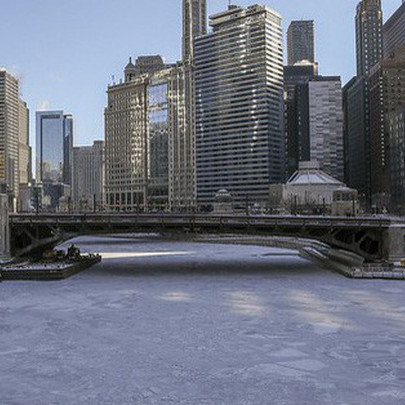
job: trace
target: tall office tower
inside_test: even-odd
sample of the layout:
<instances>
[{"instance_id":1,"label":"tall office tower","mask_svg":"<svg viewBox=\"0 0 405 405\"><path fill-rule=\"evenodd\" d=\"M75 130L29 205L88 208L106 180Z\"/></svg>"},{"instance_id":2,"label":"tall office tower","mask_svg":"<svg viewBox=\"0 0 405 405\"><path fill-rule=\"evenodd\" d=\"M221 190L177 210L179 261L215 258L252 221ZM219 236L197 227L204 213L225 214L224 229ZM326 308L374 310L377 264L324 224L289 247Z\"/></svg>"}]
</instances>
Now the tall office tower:
<instances>
[{"instance_id":1,"label":"tall office tower","mask_svg":"<svg viewBox=\"0 0 405 405\"><path fill-rule=\"evenodd\" d=\"M389 57L394 50L395 46L405 45L405 0L403 0L402 4L383 26L383 36L384 54L384 58Z\"/></svg>"},{"instance_id":2,"label":"tall office tower","mask_svg":"<svg viewBox=\"0 0 405 405\"><path fill-rule=\"evenodd\" d=\"M349 186L358 190L360 199L366 209L370 209L371 187L371 165L369 100L368 77L373 66L379 62L383 53L382 22L383 18L381 6L381 0L361 0L358 5L355 21L356 25L356 50L357 76L347 83L343 92L344 115L345 175L345 181Z\"/></svg>"},{"instance_id":3,"label":"tall office tower","mask_svg":"<svg viewBox=\"0 0 405 405\"><path fill-rule=\"evenodd\" d=\"M23 100L19 99L19 185L26 185L32 181L32 172L31 153L31 149L29 145L29 111L26 104Z\"/></svg>"},{"instance_id":4,"label":"tall office tower","mask_svg":"<svg viewBox=\"0 0 405 405\"><path fill-rule=\"evenodd\" d=\"M16 78L4 70L0 70L0 181L6 184L10 192L12 192L15 199L18 195L19 177L19 83Z\"/></svg>"},{"instance_id":5,"label":"tall office tower","mask_svg":"<svg viewBox=\"0 0 405 405\"><path fill-rule=\"evenodd\" d=\"M108 103L105 112L105 182L106 204L108 209L129 211L140 210L160 210L189 205L188 199L192 197L184 184L188 175L192 176L192 164L189 153L183 154L184 144L190 138L185 136L187 130L185 120L184 66L179 64L153 73L136 76L126 75L126 82L108 87Z\"/></svg>"},{"instance_id":6,"label":"tall office tower","mask_svg":"<svg viewBox=\"0 0 405 405\"><path fill-rule=\"evenodd\" d=\"M314 39L314 20L308 20L306 21L303 20L299 21L292 21L288 29L287 36L288 60L288 65L293 65L298 62L304 61L315 62Z\"/></svg>"},{"instance_id":7,"label":"tall office tower","mask_svg":"<svg viewBox=\"0 0 405 405\"><path fill-rule=\"evenodd\" d=\"M401 215L405 215L405 145L405 104L388 113L387 120L389 137L390 153L390 181L391 203L392 211Z\"/></svg>"},{"instance_id":8,"label":"tall office tower","mask_svg":"<svg viewBox=\"0 0 405 405\"><path fill-rule=\"evenodd\" d=\"M383 15L381 5L381 0L361 0L357 7L356 22L356 44L357 66L357 76L368 76L372 67L381 60L383 53L383 39L382 35Z\"/></svg>"},{"instance_id":9,"label":"tall office tower","mask_svg":"<svg viewBox=\"0 0 405 405\"><path fill-rule=\"evenodd\" d=\"M147 77L134 78L121 84L109 86L107 106L105 110L105 197L106 207L111 210L133 210L144 206L146 202L147 172L147 156L146 152L147 138L147 112L146 108L147 92Z\"/></svg>"},{"instance_id":10,"label":"tall office tower","mask_svg":"<svg viewBox=\"0 0 405 405\"><path fill-rule=\"evenodd\" d=\"M297 124L299 161L318 161L322 170L333 177L343 181L344 175L343 123L342 92L340 77L328 76L316 76L305 84L297 85L296 89L297 111Z\"/></svg>"},{"instance_id":11,"label":"tall office tower","mask_svg":"<svg viewBox=\"0 0 405 405\"><path fill-rule=\"evenodd\" d=\"M194 39L199 36L207 34L207 13L206 0L183 0L183 61L186 62L193 59L194 51Z\"/></svg>"},{"instance_id":12,"label":"tall office tower","mask_svg":"<svg viewBox=\"0 0 405 405\"><path fill-rule=\"evenodd\" d=\"M390 206L390 156L391 146L389 143L389 124L388 115L396 111L397 108L405 104L405 46L395 48L393 53L387 58L379 62L371 71L368 84L369 88L370 122L371 172L371 188L373 205L378 209Z\"/></svg>"},{"instance_id":13,"label":"tall office tower","mask_svg":"<svg viewBox=\"0 0 405 405\"><path fill-rule=\"evenodd\" d=\"M319 162L323 171L335 178L343 181L344 177L343 124L342 93L342 87L340 77L323 77L319 76L308 82L309 98L309 108L310 160L315 160Z\"/></svg>"},{"instance_id":14,"label":"tall office tower","mask_svg":"<svg viewBox=\"0 0 405 405\"><path fill-rule=\"evenodd\" d=\"M43 208L51 211L57 209L59 204L59 200L63 197L69 198L72 175L73 123L73 119L71 115L67 115L62 111L41 111L36 113L36 182L43 184L43 198L42 202Z\"/></svg>"},{"instance_id":15,"label":"tall office tower","mask_svg":"<svg viewBox=\"0 0 405 405\"><path fill-rule=\"evenodd\" d=\"M345 183L359 192L359 197L364 204L370 194L370 149L368 131L369 133L369 127L368 108L366 79L362 76L351 79L343 88L344 122L345 167Z\"/></svg>"},{"instance_id":16,"label":"tall office tower","mask_svg":"<svg viewBox=\"0 0 405 405\"><path fill-rule=\"evenodd\" d=\"M299 103L297 103L296 89L297 85L304 84L318 75L318 66L316 63L304 62L299 62L291 66L284 66L284 93L285 113L286 125L285 123L286 137L287 169L288 177L298 170L300 158L298 130L299 116L297 115Z\"/></svg>"},{"instance_id":17,"label":"tall office tower","mask_svg":"<svg viewBox=\"0 0 405 405\"><path fill-rule=\"evenodd\" d=\"M104 166L104 141L94 141L93 145L89 146L73 147L73 175L72 196L74 209L78 211L87 210L92 210L96 211L103 208Z\"/></svg>"},{"instance_id":18,"label":"tall office tower","mask_svg":"<svg viewBox=\"0 0 405 405\"><path fill-rule=\"evenodd\" d=\"M285 148L283 92L283 55L281 17L274 11L264 6L255 5L245 9L231 5L227 11L211 16L210 23L213 29L212 33L196 38L195 43L195 104L197 187L197 200L200 205L211 205L217 191L224 188L232 193L236 202L244 203L248 197L251 202L262 202L268 199L269 184L283 182L285 175Z\"/></svg>"},{"instance_id":19,"label":"tall office tower","mask_svg":"<svg viewBox=\"0 0 405 405\"><path fill-rule=\"evenodd\" d=\"M170 125L169 140L169 205L171 210L176 211L190 211L194 209L196 204L196 176L195 153L195 130L193 124L193 88L192 84L193 76L191 63L182 63L172 70L169 80L170 107L169 112Z\"/></svg>"}]
</instances>

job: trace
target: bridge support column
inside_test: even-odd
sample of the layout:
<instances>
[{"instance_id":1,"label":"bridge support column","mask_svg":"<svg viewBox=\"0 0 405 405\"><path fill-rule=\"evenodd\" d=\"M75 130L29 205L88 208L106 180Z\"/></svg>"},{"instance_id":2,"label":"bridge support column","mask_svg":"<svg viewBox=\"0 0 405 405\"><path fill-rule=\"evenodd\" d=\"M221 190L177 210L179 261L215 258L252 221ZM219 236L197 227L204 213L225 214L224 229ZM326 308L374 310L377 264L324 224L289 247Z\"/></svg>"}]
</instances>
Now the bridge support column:
<instances>
[{"instance_id":1,"label":"bridge support column","mask_svg":"<svg viewBox=\"0 0 405 405\"><path fill-rule=\"evenodd\" d=\"M405 225L397 225L393 224L383 233L382 248L382 258L387 261L392 263L393 262L400 261L401 259L405 259Z\"/></svg>"},{"instance_id":2,"label":"bridge support column","mask_svg":"<svg viewBox=\"0 0 405 405\"><path fill-rule=\"evenodd\" d=\"M2 259L9 258L10 254L10 237L9 216L9 209L8 198L7 194L0 194L0 263Z\"/></svg>"}]
</instances>

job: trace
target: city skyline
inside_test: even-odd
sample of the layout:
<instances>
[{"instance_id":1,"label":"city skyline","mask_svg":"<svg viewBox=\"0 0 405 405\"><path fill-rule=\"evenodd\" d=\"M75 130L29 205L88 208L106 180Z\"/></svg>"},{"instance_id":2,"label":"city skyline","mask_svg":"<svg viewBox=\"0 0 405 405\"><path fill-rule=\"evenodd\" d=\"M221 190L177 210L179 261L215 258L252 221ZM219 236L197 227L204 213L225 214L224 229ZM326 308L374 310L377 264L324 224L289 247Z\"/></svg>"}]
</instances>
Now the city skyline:
<instances>
[{"instance_id":1,"label":"city skyline","mask_svg":"<svg viewBox=\"0 0 405 405\"><path fill-rule=\"evenodd\" d=\"M124 8L135 13L111 13L111 6L105 1L98 1L96 8L93 0L84 5L74 0L68 5L63 4L57 9L47 7L48 0L43 1L40 6L23 0L15 4L5 4L5 10L10 18L0 27L0 35L4 35L17 18L21 31L7 42L0 45L1 65L17 75L21 81L22 94L32 112L41 109L63 109L76 116L76 145L89 144L95 139L104 138L103 111L105 104L105 85L111 81L111 74L115 75L117 81L121 76L121 66L130 54L135 57L140 55L158 53L165 57L169 63L181 58L181 0L174 6L162 0L156 0L155 4L141 5L125 0L121 2ZM243 6L255 3L267 5L281 14L284 20L283 27L284 37L291 20L314 19L317 55L321 74L342 75L343 83L347 82L355 71L354 11L358 1L354 0L339 3L315 0L310 3L301 1L296 4L283 4L277 0L267 1L238 1L233 3ZM384 0L384 22L401 5L401 0ZM207 1L208 15L226 9L227 1ZM76 32L69 31L69 22L75 22ZM109 19L109 34L105 36L105 25ZM155 18L156 24L148 24L151 17ZM34 135L31 130L31 144L34 144ZM41 26L40 30L33 32L37 24ZM77 94L77 89L82 89L84 94ZM31 115L31 129L35 126ZM120 17L115 20L110 15ZM130 31L128 24L132 21Z\"/></svg>"}]
</instances>

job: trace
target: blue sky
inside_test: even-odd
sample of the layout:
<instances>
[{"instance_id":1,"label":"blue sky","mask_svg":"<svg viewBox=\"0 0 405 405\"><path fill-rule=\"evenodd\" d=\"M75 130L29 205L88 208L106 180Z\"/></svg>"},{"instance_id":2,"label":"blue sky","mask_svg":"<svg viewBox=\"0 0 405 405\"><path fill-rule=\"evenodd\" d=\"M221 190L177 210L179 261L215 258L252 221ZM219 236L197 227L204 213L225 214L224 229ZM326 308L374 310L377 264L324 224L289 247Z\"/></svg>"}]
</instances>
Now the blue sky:
<instances>
[{"instance_id":1,"label":"blue sky","mask_svg":"<svg viewBox=\"0 0 405 405\"><path fill-rule=\"evenodd\" d=\"M74 115L76 135L75 144L89 144L94 139L102 139L104 135L103 112L106 100L106 88L113 74L119 79L129 56L159 53L169 61L176 61L181 55L181 0L0 0L2 17L0 27L0 64L19 76L21 80L21 93L31 109L31 140L34 145L34 111L40 108L61 109ZM357 0L277 0L257 1L233 0L234 4L245 6L256 3L265 4L279 12L284 17L284 31L290 21L296 19L314 19L316 26L316 52L321 74L341 75L345 83L355 72L354 33L354 17ZM399 7L401 0L383 0L385 20ZM225 10L228 0L208 0L209 13Z\"/></svg>"}]
</instances>

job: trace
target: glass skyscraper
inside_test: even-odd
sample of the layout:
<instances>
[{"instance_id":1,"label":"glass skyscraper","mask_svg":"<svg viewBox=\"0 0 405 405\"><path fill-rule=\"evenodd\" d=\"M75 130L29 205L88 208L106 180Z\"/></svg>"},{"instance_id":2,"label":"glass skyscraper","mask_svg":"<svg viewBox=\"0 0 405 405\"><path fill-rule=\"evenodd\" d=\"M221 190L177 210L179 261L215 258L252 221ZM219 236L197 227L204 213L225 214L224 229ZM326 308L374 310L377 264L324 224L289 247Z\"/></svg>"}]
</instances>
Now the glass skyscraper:
<instances>
[{"instance_id":1,"label":"glass skyscraper","mask_svg":"<svg viewBox=\"0 0 405 405\"><path fill-rule=\"evenodd\" d=\"M36 181L44 185L45 195L45 201L49 189L49 208L56 208L60 197L64 195L64 188L71 185L72 175L73 127L73 119L71 115L65 115L63 111L41 111L36 113Z\"/></svg>"},{"instance_id":2,"label":"glass skyscraper","mask_svg":"<svg viewBox=\"0 0 405 405\"><path fill-rule=\"evenodd\" d=\"M195 110L197 185L197 200L200 205L210 205L217 191L226 188L234 197L235 201L243 202L247 199L252 202L263 202L268 199L269 184L283 182L285 173L284 111L283 102L283 56L281 16L267 7L255 5L247 8L232 6L226 11L210 17L210 23L214 32L195 38Z\"/></svg>"}]
</instances>

